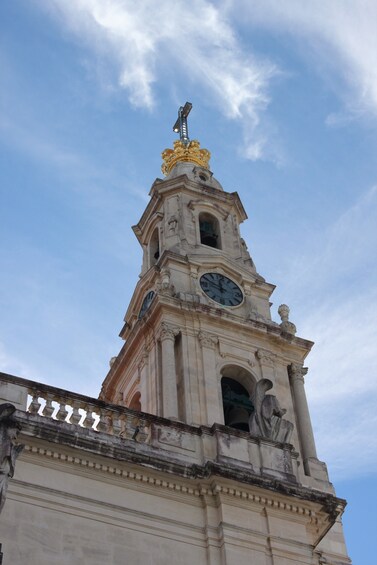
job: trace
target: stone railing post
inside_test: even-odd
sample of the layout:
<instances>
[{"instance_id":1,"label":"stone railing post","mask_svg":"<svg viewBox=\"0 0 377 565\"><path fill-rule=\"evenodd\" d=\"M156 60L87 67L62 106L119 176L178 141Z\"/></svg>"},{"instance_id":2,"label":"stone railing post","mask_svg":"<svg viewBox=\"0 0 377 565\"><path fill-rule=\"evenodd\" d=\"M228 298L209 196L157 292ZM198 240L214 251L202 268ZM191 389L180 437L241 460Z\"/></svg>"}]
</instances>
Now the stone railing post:
<instances>
[{"instance_id":1,"label":"stone railing post","mask_svg":"<svg viewBox=\"0 0 377 565\"><path fill-rule=\"evenodd\" d=\"M178 407L177 384L174 347L175 338L178 334L179 330L170 326L163 322L160 334L162 355L162 395L163 417L171 419L178 419Z\"/></svg>"},{"instance_id":2,"label":"stone railing post","mask_svg":"<svg viewBox=\"0 0 377 565\"><path fill-rule=\"evenodd\" d=\"M317 459L316 449L309 411L306 396L304 385L304 376L307 372L307 368L302 367L301 365L292 363L288 368L293 398L297 419L297 426L300 439L303 459L305 469L307 469L307 463L308 459L313 458Z\"/></svg>"}]
</instances>

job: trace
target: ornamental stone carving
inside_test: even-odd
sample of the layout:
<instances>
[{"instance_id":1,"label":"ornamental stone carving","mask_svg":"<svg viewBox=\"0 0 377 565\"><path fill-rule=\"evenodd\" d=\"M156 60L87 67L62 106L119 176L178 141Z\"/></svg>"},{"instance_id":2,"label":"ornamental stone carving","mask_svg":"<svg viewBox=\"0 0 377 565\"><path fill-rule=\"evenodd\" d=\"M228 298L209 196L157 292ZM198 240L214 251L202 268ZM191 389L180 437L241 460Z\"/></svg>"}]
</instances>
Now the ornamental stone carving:
<instances>
[{"instance_id":1,"label":"ornamental stone carving","mask_svg":"<svg viewBox=\"0 0 377 565\"><path fill-rule=\"evenodd\" d=\"M177 230L178 222L178 220L176 216L174 215L170 217L168 221L168 229L169 235L175 234Z\"/></svg>"},{"instance_id":2,"label":"ornamental stone carving","mask_svg":"<svg viewBox=\"0 0 377 565\"><path fill-rule=\"evenodd\" d=\"M293 424L287 420L283 419L286 410L281 408L276 396L265 393L272 388L273 384L269 379L261 379L257 383L253 394L251 398L255 410L250 414L249 424L250 434L282 443L288 443L290 439L293 429Z\"/></svg>"},{"instance_id":3,"label":"ornamental stone carving","mask_svg":"<svg viewBox=\"0 0 377 565\"><path fill-rule=\"evenodd\" d=\"M9 480L14 475L16 459L17 459L25 446L14 443L21 429L20 424L13 419L12 416L16 409L15 406L9 403L0 404L0 514L5 503L6 496Z\"/></svg>"},{"instance_id":4,"label":"ornamental stone carving","mask_svg":"<svg viewBox=\"0 0 377 565\"><path fill-rule=\"evenodd\" d=\"M261 349L257 349L256 355L262 365L263 364L273 366L276 358L276 355L266 350Z\"/></svg>"},{"instance_id":5,"label":"ornamental stone carving","mask_svg":"<svg viewBox=\"0 0 377 565\"><path fill-rule=\"evenodd\" d=\"M282 321L280 325L282 332L287 334L294 335L296 334L296 327L293 323L289 321L289 315L290 311L289 307L285 304L281 304L278 309L278 313Z\"/></svg>"},{"instance_id":6,"label":"ornamental stone carving","mask_svg":"<svg viewBox=\"0 0 377 565\"><path fill-rule=\"evenodd\" d=\"M292 382L297 381L304 383L304 377L307 373L308 372L308 368L304 367L300 364L292 363L288 368L289 375Z\"/></svg>"},{"instance_id":7,"label":"ornamental stone carving","mask_svg":"<svg viewBox=\"0 0 377 565\"><path fill-rule=\"evenodd\" d=\"M163 295L168 296L173 296L175 292L175 288L173 284L171 284L170 279L170 273L169 269L163 269L161 272L161 278L160 280L158 292Z\"/></svg>"},{"instance_id":8,"label":"ornamental stone carving","mask_svg":"<svg viewBox=\"0 0 377 565\"><path fill-rule=\"evenodd\" d=\"M163 341L167 339L170 340L174 340L176 336L180 333L179 329L175 327L169 325L165 322L161 323L160 338Z\"/></svg>"},{"instance_id":9,"label":"ornamental stone carving","mask_svg":"<svg viewBox=\"0 0 377 565\"><path fill-rule=\"evenodd\" d=\"M198 334L198 339L199 337L200 344L202 347L213 348L216 346L219 340L217 336L207 333L209 332L200 331Z\"/></svg>"}]
</instances>

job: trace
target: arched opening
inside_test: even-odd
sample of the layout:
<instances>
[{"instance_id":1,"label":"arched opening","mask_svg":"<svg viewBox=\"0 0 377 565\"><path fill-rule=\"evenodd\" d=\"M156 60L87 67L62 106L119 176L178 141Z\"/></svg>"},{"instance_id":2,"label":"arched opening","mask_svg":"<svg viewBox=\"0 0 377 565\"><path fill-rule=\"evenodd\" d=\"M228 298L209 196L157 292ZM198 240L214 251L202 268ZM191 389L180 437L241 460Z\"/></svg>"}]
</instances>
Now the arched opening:
<instances>
[{"instance_id":1,"label":"arched opening","mask_svg":"<svg viewBox=\"0 0 377 565\"><path fill-rule=\"evenodd\" d=\"M149 245L149 252L150 266L152 266L156 263L159 258L160 254L159 237L159 232L157 227L153 232Z\"/></svg>"},{"instance_id":2,"label":"arched opening","mask_svg":"<svg viewBox=\"0 0 377 565\"><path fill-rule=\"evenodd\" d=\"M237 366L229 365L222 370L221 386L224 415L224 424L236 429L249 432L249 422L250 416L254 410L250 395L253 388L255 380L250 373L241 367Z\"/></svg>"},{"instance_id":3,"label":"arched opening","mask_svg":"<svg viewBox=\"0 0 377 565\"><path fill-rule=\"evenodd\" d=\"M217 218L207 213L200 213L199 217L199 221L200 237L201 244L209 246L215 248L220 249L221 247L220 235L219 224Z\"/></svg>"},{"instance_id":4,"label":"arched opening","mask_svg":"<svg viewBox=\"0 0 377 565\"><path fill-rule=\"evenodd\" d=\"M129 404L129 408L134 410L141 411L141 404L140 400L141 396L140 392L136 392L133 396Z\"/></svg>"}]
</instances>

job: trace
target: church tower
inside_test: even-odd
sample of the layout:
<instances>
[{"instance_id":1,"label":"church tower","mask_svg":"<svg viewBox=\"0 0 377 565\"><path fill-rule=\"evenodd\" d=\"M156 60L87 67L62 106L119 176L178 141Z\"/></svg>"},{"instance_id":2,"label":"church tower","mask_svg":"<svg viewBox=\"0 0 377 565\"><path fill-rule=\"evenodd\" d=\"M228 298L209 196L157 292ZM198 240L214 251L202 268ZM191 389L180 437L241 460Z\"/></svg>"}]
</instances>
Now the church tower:
<instances>
[{"instance_id":1,"label":"church tower","mask_svg":"<svg viewBox=\"0 0 377 565\"><path fill-rule=\"evenodd\" d=\"M325 466L317 455L304 387L305 359L313 343L297 336L286 305L279 306L280 324L271 319L270 298L275 287L259 274L240 234L240 225L247 217L237 192L227 192L209 169L210 152L188 137L187 118L192 106L188 103L180 109L174 128L181 138L163 152L163 180L157 179L151 187L149 203L134 230L143 252L142 268L120 335L125 343L110 367L98 399L6 374L0 374L0 448L2 452L0 502L0 537L6 561L34 565L68 564L122 565L126 562L137 565L349 565L340 518L347 502L336 497Z\"/></svg>"},{"instance_id":2,"label":"church tower","mask_svg":"<svg viewBox=\"0 0 377 565\"><path fill-rule=\"evenodd\" d=\"M279 441L291 440L297 451L297 462L302 474L324 477L324 465L318 461L304 387L304 361L313 344L309 341L296 336L296 328L289 320L289 309L285 304L279 307L280 325L271 319L270 298L275 286L269 283L258 273L240 232L240 224L248 218L238 194L226 192L209 168L210 152L188 138L187 117L192 104L188 103L180 109L174 130L180 132L180 140L174 141L174 149L167 149L162 153L164 180L156 179L150 191L151 198L138 224L132 228L143 250L142 270L125 317L125 323L120 334L125 343L118 356L111 361L111 368L103 384L100 399L196 426L220 424L248 432L252 423L256 432L266 434ZM256 413L255 405L264 401L265 393L272 387L276 404L269 407L271 421L263 423Z\"/></svg>"},{"instance_id":3,"label":"church tower","mask_svg":"<svg viewBox=\"0 0 377 565\"><path fill-rule=\"evenodd\" d=\"M252 463L254 470L271 477L288 478L310 488L329 493L335 492L328 478L326 465L318 459L304 385L304 361L314 343L296 335L296 327L289 319L289 307L283 303L278 310L281 323L271 320L270 299L275 287L259 274L240 232L240 224L248 218L237 192L226 192L209 168L210 152L188 137L187 117L192 105L187 102L179 111L173 130L181 135L172 148L162 152L164 180L156 179L150 191L150 200L140 220L133 229L143 251L141 274L124 319L125 323L119 335L126 342L117 357L112 358L110 370L103 383L100 399L194 426L225 426L271 443L267 449L259 451ZM318 552L320 563L349 563L344 543L341 522L337 519ZM250 460L234 436L223 453L223 460ZM271 445L291 446L280 453L274 452ZM330 560L335 547L337 561ZM329 555L320 559L331 548Z\"/></svg>"}]
</instances>

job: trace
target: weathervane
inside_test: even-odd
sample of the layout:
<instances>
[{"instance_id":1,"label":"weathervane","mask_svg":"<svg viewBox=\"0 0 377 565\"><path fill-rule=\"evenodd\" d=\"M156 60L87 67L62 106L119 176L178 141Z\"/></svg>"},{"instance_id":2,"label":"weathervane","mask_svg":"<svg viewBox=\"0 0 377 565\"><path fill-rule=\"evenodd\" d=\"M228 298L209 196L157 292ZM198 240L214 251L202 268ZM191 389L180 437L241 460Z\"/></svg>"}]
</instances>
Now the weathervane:
<instances>
[{"instance_id":1,"label":"weathervane","mask_svg":"<svg viewBox=\"0 0 377 565\"><path fill-rule=\"evenodd\" d=\"M186 102L184 106L179 108L178 113L178 118L175 123L173 127L173 131L180 134L180 140L184 145L188 145L190 142L188 135L188 129L187 118L192 108L192 104L190 102Z\"/></svg>"}]
</instances>

